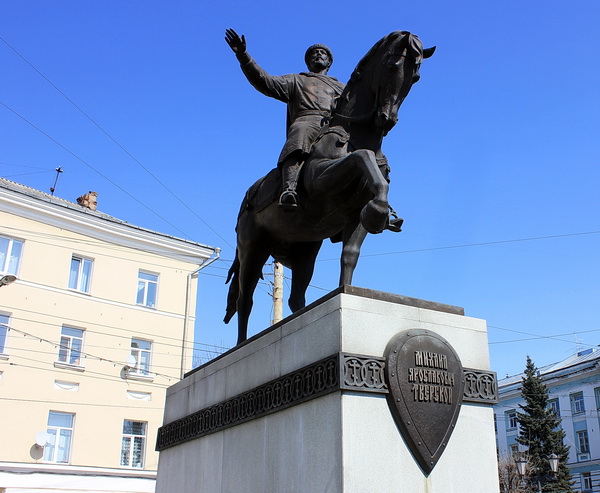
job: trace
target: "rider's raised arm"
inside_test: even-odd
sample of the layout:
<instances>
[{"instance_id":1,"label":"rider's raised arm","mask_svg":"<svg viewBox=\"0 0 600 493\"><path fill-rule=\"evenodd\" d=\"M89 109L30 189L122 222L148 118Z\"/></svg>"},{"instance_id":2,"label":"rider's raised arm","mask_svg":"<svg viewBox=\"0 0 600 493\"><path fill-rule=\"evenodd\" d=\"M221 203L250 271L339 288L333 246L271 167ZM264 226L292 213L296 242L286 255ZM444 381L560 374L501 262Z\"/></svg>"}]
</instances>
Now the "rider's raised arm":
<instances>
[{"instance_id":1,"label":"rider's raised arm","mask_svg":"<svg viewBox=\"0 0 600 493\"><path fill-rule=\"evenodd\" d=\"M259 92L284 102L288 103L293 93L295 79L295 75L272 76L259 66L246 50L246 42L244 36L240 37L233 29L226 30L226 41L234 52L240 64L242 70L248 80Z\"/></svg>"}]
</instances>

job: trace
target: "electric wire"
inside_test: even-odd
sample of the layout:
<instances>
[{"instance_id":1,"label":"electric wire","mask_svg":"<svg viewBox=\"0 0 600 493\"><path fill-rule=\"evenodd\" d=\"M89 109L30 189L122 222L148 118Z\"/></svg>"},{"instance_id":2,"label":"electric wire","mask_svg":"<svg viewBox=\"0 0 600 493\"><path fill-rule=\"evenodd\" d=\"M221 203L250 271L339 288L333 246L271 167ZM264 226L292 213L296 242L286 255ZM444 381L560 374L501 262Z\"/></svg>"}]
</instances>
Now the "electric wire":
<instances>
[{"instance_id":1,"label":"electric wire","mask_svg":"<svg viewBox=\"0 0 600 493\"><path fill-rule=\"evenodd\" d=\"M16 401L25 402L40 403L61 405L78 406L106 407L116 408L120 408L152 410L162 410L162 407L147 407L141 408L140 406L130 405L130 406L114 404L86 403L88 402L61 401L33 399L15 398L4 397L0 397L0 400L9 401Z\"/></svg>"},{"instance_id":2,"label":"electric wire","mask_svg":"<svg viewBox=\"0 0 600 493\"><path fill-rule=\"evenodd\" d=\"M77 372L70 369L54 367L53 363L42 363L47 364L50 368L44 368L25 365L9 361L0 361L0 366L20 366L43 371L63 374L72 376L81 375L79 378L87 378L104 380L114 382L120 382L152 387L165 389L169 387L170 385L144 380L125 379L119 376L112 376L105 373L96 372L86 369L84 373ZM35 363L40 363L40 361L38 360L14 354L9 357L16 358ZM171 377L168 381L175 380L179 381L179 378Z\"/></svg>"},{"instance_id":3,"label":"electric wire","mask_svg":"<svg viewBox=\"0 0 600 493\"><path fill-rule=\"evenodd\" d=\"M38 339L40 342L44 342L53 346L58 349L64 349L72 353L72 347L69 345L64 345L59 342L55 342L45 338L39 336L33 335L24 331L18 329L10 328L14 331L23 335L34 339ZM84 358L88 358L97 360L103 362L107 362L116 365L124 366L126 363L123 361L118 361L92 354L86 351L80 350L76 352ZM176 379L176 377L156 372L152 372L153 375L160 376L169 379Z\"/></svg>"},{"instance_id":4,"label":"electric wire","mask_svg":"<svg viewBox=\"0 0 600 493\"><path fill-rule=\"evenodd\" d=\"M82 321L48 313L44 313L23 309L19 310L60 320L71 319L72 325L79 325L82 329L89 333L96 334L130 340L132 334L135 335L145 336L147 340L151 334L141 331L113 326L90 321ZM152 340L164 346L181 349L181 339L176 337L170 337L161 334L158 339ZM199 342L189 342L185 349L213 349L226 351L231 348ZM40 320L35 320L17 316L11 315L11 320L15 320L43 325L44 327L48 327L48 322ZM129 335L109 334L105 332L88 328L90 325L123 332L125 332ZM164 342L164 340L177 341L179 344ZM9 330L22 330L15 328L11 325ZM71 324L62 322L60 326L65 325L71 325ZM106 348L112 348L108 345Z\"/></svg>"},{"instance_id":5,"label":"electric wire","mask_svg":"<svg viewBox=\"0 0 600 493\"><path fill-rule=\"evenodd\" d=\"M120 143L113 137L86 112L50 80L38 69L9 43L4 38L0 37L0 40L4 43L28 65L49 84L71 104L110 140L147 173L171 195L190 212L231 248L235 248L190 207L182 200L153 173L134 156Z\"/></svg>"},{"instance_id":6,"label":"electric wire","mask_svg":"<svg viewBox=\"0 0 600 493\"><path fill-rule=\"evenodd\" d=\"M57 145L69 154L95 172L100 176L110 183L136 202L141 205L150 212L181 233L182 235L191 240L191 237L140 200L138 199L110 178L61 143L23 116L10 107L1 100L0 104L39 132Z\"/></svg>"}]
</instances>

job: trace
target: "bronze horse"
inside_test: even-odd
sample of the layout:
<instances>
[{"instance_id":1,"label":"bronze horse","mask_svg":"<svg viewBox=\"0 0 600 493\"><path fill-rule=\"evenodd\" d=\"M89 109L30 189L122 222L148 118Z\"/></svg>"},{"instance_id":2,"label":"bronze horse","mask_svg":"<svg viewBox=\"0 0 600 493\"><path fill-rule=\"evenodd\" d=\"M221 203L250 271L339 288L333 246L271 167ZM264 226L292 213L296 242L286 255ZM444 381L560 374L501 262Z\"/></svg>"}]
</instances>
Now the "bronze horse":
<instances>
[{"instance_id":1,"label":"bronze horse","mask_svg":"<svg viewBox=\"0 0 600 493\"><path fill-rule=\"evenodd\" d=\"M342 241L340 285L351 283L363 241L368 233L380 233L386 228L400 230L389 225L388 181L389 167L381 149L383 137L397 124L399 108L414 83L419 80L419 69L422 59L430 57L436 48L424 49L418 37L406 31L396 31L378 41L358 64L338 101L329 122L325 124L302 168L299 191L300 208L293 212L284 212L277 204L280 182L277 168L258 181L247 192L238 215L236 256L226 282L232 281L228 295L225 324L238 312L238 344L246 339L248 322L253 303L253 294L269 256L292 270L292 280L289 306L293 313L305 306L305 293L313 274L315 261L323 240Z\"/></svg>"}]
</instances>

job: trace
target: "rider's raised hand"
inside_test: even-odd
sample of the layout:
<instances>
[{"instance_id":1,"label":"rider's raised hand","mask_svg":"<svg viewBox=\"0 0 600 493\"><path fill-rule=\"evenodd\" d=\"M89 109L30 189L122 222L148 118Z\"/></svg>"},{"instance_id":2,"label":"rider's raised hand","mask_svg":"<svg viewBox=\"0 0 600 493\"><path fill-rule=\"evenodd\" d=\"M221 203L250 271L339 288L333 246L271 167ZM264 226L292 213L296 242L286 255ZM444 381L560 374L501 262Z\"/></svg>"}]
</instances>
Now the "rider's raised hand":
<instances>
[{"instance_id":1,"label":"rider's raised hand","mask_svg":"<svg viewBox=\"0 0 600 493\"><path fill-rule=\"evenodd\" d=\"M225 39L228 44L232 50L236 54L242 54L246 52L246 42L244 34L240 37L235 30L230 28L226 30L226 34Z\"/></svg>"}]
</instances>

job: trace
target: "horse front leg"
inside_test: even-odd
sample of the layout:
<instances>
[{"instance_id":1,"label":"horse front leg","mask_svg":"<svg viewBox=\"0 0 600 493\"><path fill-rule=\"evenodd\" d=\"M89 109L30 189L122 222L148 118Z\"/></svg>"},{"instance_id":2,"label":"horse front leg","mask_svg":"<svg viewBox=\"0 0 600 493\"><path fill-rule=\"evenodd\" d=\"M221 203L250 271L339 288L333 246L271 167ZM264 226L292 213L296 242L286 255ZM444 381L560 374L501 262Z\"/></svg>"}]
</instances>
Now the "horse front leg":
<instances>
[{"instance_id":1,"label":"horse front leg","mask_svg":"<svg viewBox=\"0 0 600 493\"><path fill-rule=\"evenodd\" d=\"M341 261L340 286L347 284L351 286L354 271L358 262L361 247L368 233L361 223L358 223L345 228L343 236L343 243Z\"/></svg>"},{"instance_id":2,"label":"horse front leg","mask_svg":"<svg viewBox=\"0 0 600 493\"><path fill-rule=\"evenodd\" d=\"M373 197L362 209L360 213L360 223L367 232L375 234L382 232L387 224L389 207L388 198L389 184L383 175L377 163L374 151L364 149L360 149L350 154L355 158L367 181Z\"/></svg>"},{"instance_id":3,"label":"horse front leg","mask_svg":"<svg viewBox=\"0 0 600 493\"><path fill-rule=\"evenodd\" d=\"M363 177L367 183L368 188L371 193L372 197L363 208L360 213L360 222L369 233L380 233L385 228L388 218L388 195L389 185L377 164L375 152L368 149L359 149L342 158L330 161L325 161L319 165L313 166L305 176L305 184L315 194L330 194L347 186L348 182L358 177Z\"/></svg>"}]
</instances>

